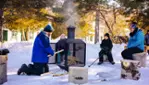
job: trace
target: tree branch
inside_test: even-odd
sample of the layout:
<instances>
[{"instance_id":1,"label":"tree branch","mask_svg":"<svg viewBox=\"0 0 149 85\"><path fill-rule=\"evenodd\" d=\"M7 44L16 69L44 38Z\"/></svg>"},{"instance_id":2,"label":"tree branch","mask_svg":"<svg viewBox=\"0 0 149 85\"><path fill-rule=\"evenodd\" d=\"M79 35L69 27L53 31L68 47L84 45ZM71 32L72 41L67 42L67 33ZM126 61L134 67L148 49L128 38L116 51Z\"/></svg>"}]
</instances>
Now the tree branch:
<instances>
[{"instance_id":1,"label":"tree branch","mask_svg":"<svg viewBox=\"0 0 149 85\"><path fill-rule=\"evenodd\" d=\"M104 15L100 10L99 12L103 18L105 22L105 23L109 30L113 37L113 33L109 25L109 24Z\"/></svg>"}]
</instances>

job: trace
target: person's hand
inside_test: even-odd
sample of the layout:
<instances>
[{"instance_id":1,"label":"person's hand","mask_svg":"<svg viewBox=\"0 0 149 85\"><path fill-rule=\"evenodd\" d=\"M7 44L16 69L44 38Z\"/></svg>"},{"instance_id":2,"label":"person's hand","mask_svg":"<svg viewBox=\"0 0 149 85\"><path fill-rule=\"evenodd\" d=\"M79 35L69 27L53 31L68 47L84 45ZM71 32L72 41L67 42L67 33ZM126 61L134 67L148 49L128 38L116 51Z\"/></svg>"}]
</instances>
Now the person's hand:
<instances>
[{"instance_id":1,"label":"person's hand","mask_svg":"<svg viewBox=\"0 0 149 85\"><path fill-rule=\"evenodd\" d=\"M51 57L53 55L49 54L48 57Z\"/></svg>"},{"instance_id":2,"label":"person's hand","mask_svg":"<svg viewBox=\"0 0 149 85\"><path fill-rule=\"evenodd\" d=\"M51 57L56 55L56 52L53 52L53 55L49 54L48 57Z\"/></svg>"},{"instance_id":3,"label":"person's hand","mask_svg":"<svg viewBox=\"0 0 149 85\"><path fill-rule=\"evenodd\" d=\"M104 47L102 48L104 51L108 51L110 49L108 47Z\"/></svg>"}]
</instances>

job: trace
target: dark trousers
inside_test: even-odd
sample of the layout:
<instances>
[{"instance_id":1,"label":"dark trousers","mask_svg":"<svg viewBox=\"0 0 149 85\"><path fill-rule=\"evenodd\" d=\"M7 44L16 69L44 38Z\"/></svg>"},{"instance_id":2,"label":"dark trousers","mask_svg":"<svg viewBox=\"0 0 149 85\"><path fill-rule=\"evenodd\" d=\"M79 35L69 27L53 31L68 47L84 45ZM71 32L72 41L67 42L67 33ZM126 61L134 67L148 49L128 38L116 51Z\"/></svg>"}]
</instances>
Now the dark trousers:
<instances>
[{"instance_id":1,"label":"dark trousers","mask_svg":"<svg viewBox=\"0 0 149 85\"><path fill-rule=\"evenodd\" d=\"M132 48L125 49L124 52L123 50L121 54L124 59L134 60L133 59L133 54L136 53L140 53L144 51L136 47L132 47Z\"/></svg>"},{"instance_id":2,"label":"dark trousers","mask_svg":"<svg viewBox=\"0 0 149 85\"><path fill-rule=\"evenodd\" d=\"M49 68L47 63L34 63L33 65L31 64L28 65L28 68L25 73L28 75L40 75L44 73L49 72Z\"/></svg>"},{"instance_id":3,"label":"dark trousers","mask_svg":"<svg viewBox=\"0 0 149 85\"><path fill-rule=\"evenodd\" d=\"M147 50L147 51L149 55L149 50ZM146 45L149 46L149 44Z\"/></svg>"},{"instance_id":4,"label":"dark trousers","mask_svg":"<svg viewBox=\"0 0 149 85\"><path fill-rule=\"evenodd\" d=\"M99 62L103 62L103 56L106 55L107 55L109 62L113 62L113 59L111 51L107 52L103 50L102 49L99 53Z\"/></svg>"}]
</instances>

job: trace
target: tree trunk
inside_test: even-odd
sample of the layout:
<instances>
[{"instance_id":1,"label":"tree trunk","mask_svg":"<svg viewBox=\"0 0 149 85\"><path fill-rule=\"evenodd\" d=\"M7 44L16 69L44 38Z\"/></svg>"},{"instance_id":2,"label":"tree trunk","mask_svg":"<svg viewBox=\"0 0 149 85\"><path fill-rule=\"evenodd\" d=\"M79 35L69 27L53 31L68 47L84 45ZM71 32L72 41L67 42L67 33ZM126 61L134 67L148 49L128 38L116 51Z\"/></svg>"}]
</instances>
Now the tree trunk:
<instances>
[{"instance_id":1,"label":"tree trunk","mask_svg":"<svg viewBox=\"0 0 149 85\"><path fill-rule=\"evenodd\" d=\"M25 33L23 29L21 32L21 41L25 41L26 40L25 37Z\"/></svg>"},{"instance_id":2,"label":"tree trunk","mask_svg":"<svg viewBox=\"0 0 149 85\"><path fill-rule=\"evenodd\" d=\"M3 23L3 10L4 9L0 8L0 42L4 41L3 40L3 31L2 27Z\"/></svg>"},{"instance_id":3,"label":"tree trunk","mask_svg":"<svg viewBox=\"0 0 149 85\"><path fill-rule=\"evenodd\" d=\"M99 42L99 10L100 12L99 8L97 11L96 9L96 13L95 26L95 43L94 41L95 44Z\"/></svg>"},{"instance_id":4,"label":"tree trunk","mask_svg":"<svg viewBox=\"0 0 149 85\"><path fill-rule=\"evenodd\" d=\"M4 41L3 40L3 32L2 28L3 24L3 9L5 4L7 0L0 0L0 42Z\"/></svg>"},{"instance_id":5,"label":"tree trunk","mask_svg":"<svg viewBox=\"0 0 149 85\"><path fill-rule=\"evenodd\" d=\"M25 40L28 41L29 39L29 31L28 30L24 33L25 35Z\"/></svg>"},{"instance_id":6,"label":"tree trunk","mask_svg":"<svg viewBox=\"0 0 149 85\"><path fill-rule=\"evenodd\" d=\"M105 22L105 23L109 30L109 33L113 34L112 35L113 37L114 35L108 22L106 19L106 18L102 12L100 11L99 11L101 15Z\"/></svg>"}]
</instances>

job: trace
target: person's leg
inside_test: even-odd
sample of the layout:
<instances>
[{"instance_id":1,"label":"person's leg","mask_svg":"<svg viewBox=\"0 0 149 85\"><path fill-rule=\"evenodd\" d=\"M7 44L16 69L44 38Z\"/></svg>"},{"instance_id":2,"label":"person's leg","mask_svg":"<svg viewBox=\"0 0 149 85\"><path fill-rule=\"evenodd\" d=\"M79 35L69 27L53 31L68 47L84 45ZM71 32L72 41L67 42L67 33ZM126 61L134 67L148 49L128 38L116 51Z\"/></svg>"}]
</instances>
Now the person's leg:
<instances>
[{"instance_id":1,"label":"person's leg","mask_svg":"<svg viewBox=\"0 0 149 85\"><path fill-rule=\"evenodd\" d=\"M22 75L21 74L26 72L28 69L27 65L26 64L22 64L22 65L18 71L17 72L18 75Z\"/></svg>"},{"instance_id":2,"label":"person's leg","mask_svg":"<svg viewBox=\"0 0 149 85\"><path fill-rule=\"evenodd\" d=\"M41 63L34 63L33 65L29 64L28 66L24 64L23 64L19 70L18 71L18 75L21 75L19 74L24 73L28 75L39 75L47 71L48 71L48 67L45 68L45 64Z\"/></svg>"},{"instance_id":3,"label":"person's leg","mask_svg":"<svg viewBox=\"0 0 149 85\"><path fill-rule=\"evenodd\" d=\"M107 55L109 62L115 62L113 60L112 53L110 52L108 52Z\"/></svg>"},{"instance_id":4,"label":"person's leg","mask_svg":"<svg viewBox=\"0 0 149 85\"><path fill-rule=\"evenodd\" d=\"M48 64L45 64L45 69L44 73L49 72L49 68Z\"/></svg>"},{"instance_id":5,"label":"person's leg","mask_svg":"<svg viewBox=\"0 0 149 85\"><path fill-rule=\"evenodd\" d=\"M99 61L98 65L102 64L103 62L103 56L105 53L102 49L99 53Z\"/></svg>"},{"instance_id":6,"label":"person's leg","mask_svg":"<svg viewBox=\"0 0 149 85\"><path fill-rule=\"evenodd\" d=\"M33 75L42 75L40 74L44 73L45 69L44 67L45 67L43 63L34 63L34 68L30 68L30 74Z\"/></svg>"},{"instance_id":7,"label":"person's leg","mask_svg":"<svg viewBox=\"0 0 149 85\"><path fill-rule=\"evenodd\" d=\"M149 50L147 48L149 45L148 43L146 47L147 51L147 52L149 56Z\"/></svg>"},{"instance_id":8,"label":"person's leg","mask_svg":"<svg viewBox=\"0 0 149 85\"><path fill-rule=\"evenodd\" d=\"M136 47L132 47L132 48L125 49L124 52L123 50L121 54L124 59L128 59L133 60L133 56L131 56L135 53L137 53L144 52L142 50Z\"/></svg>"},{"instance_id":9,"label":"person's leg","mask_svg":"<svg viewBox=\"0 0 149 85\"><path fill-rule=\"evenodd\" d=\"M103 62L103 58L104 52L102 49L99 53L99 62Z\"/></svg>"}]
</instances>

